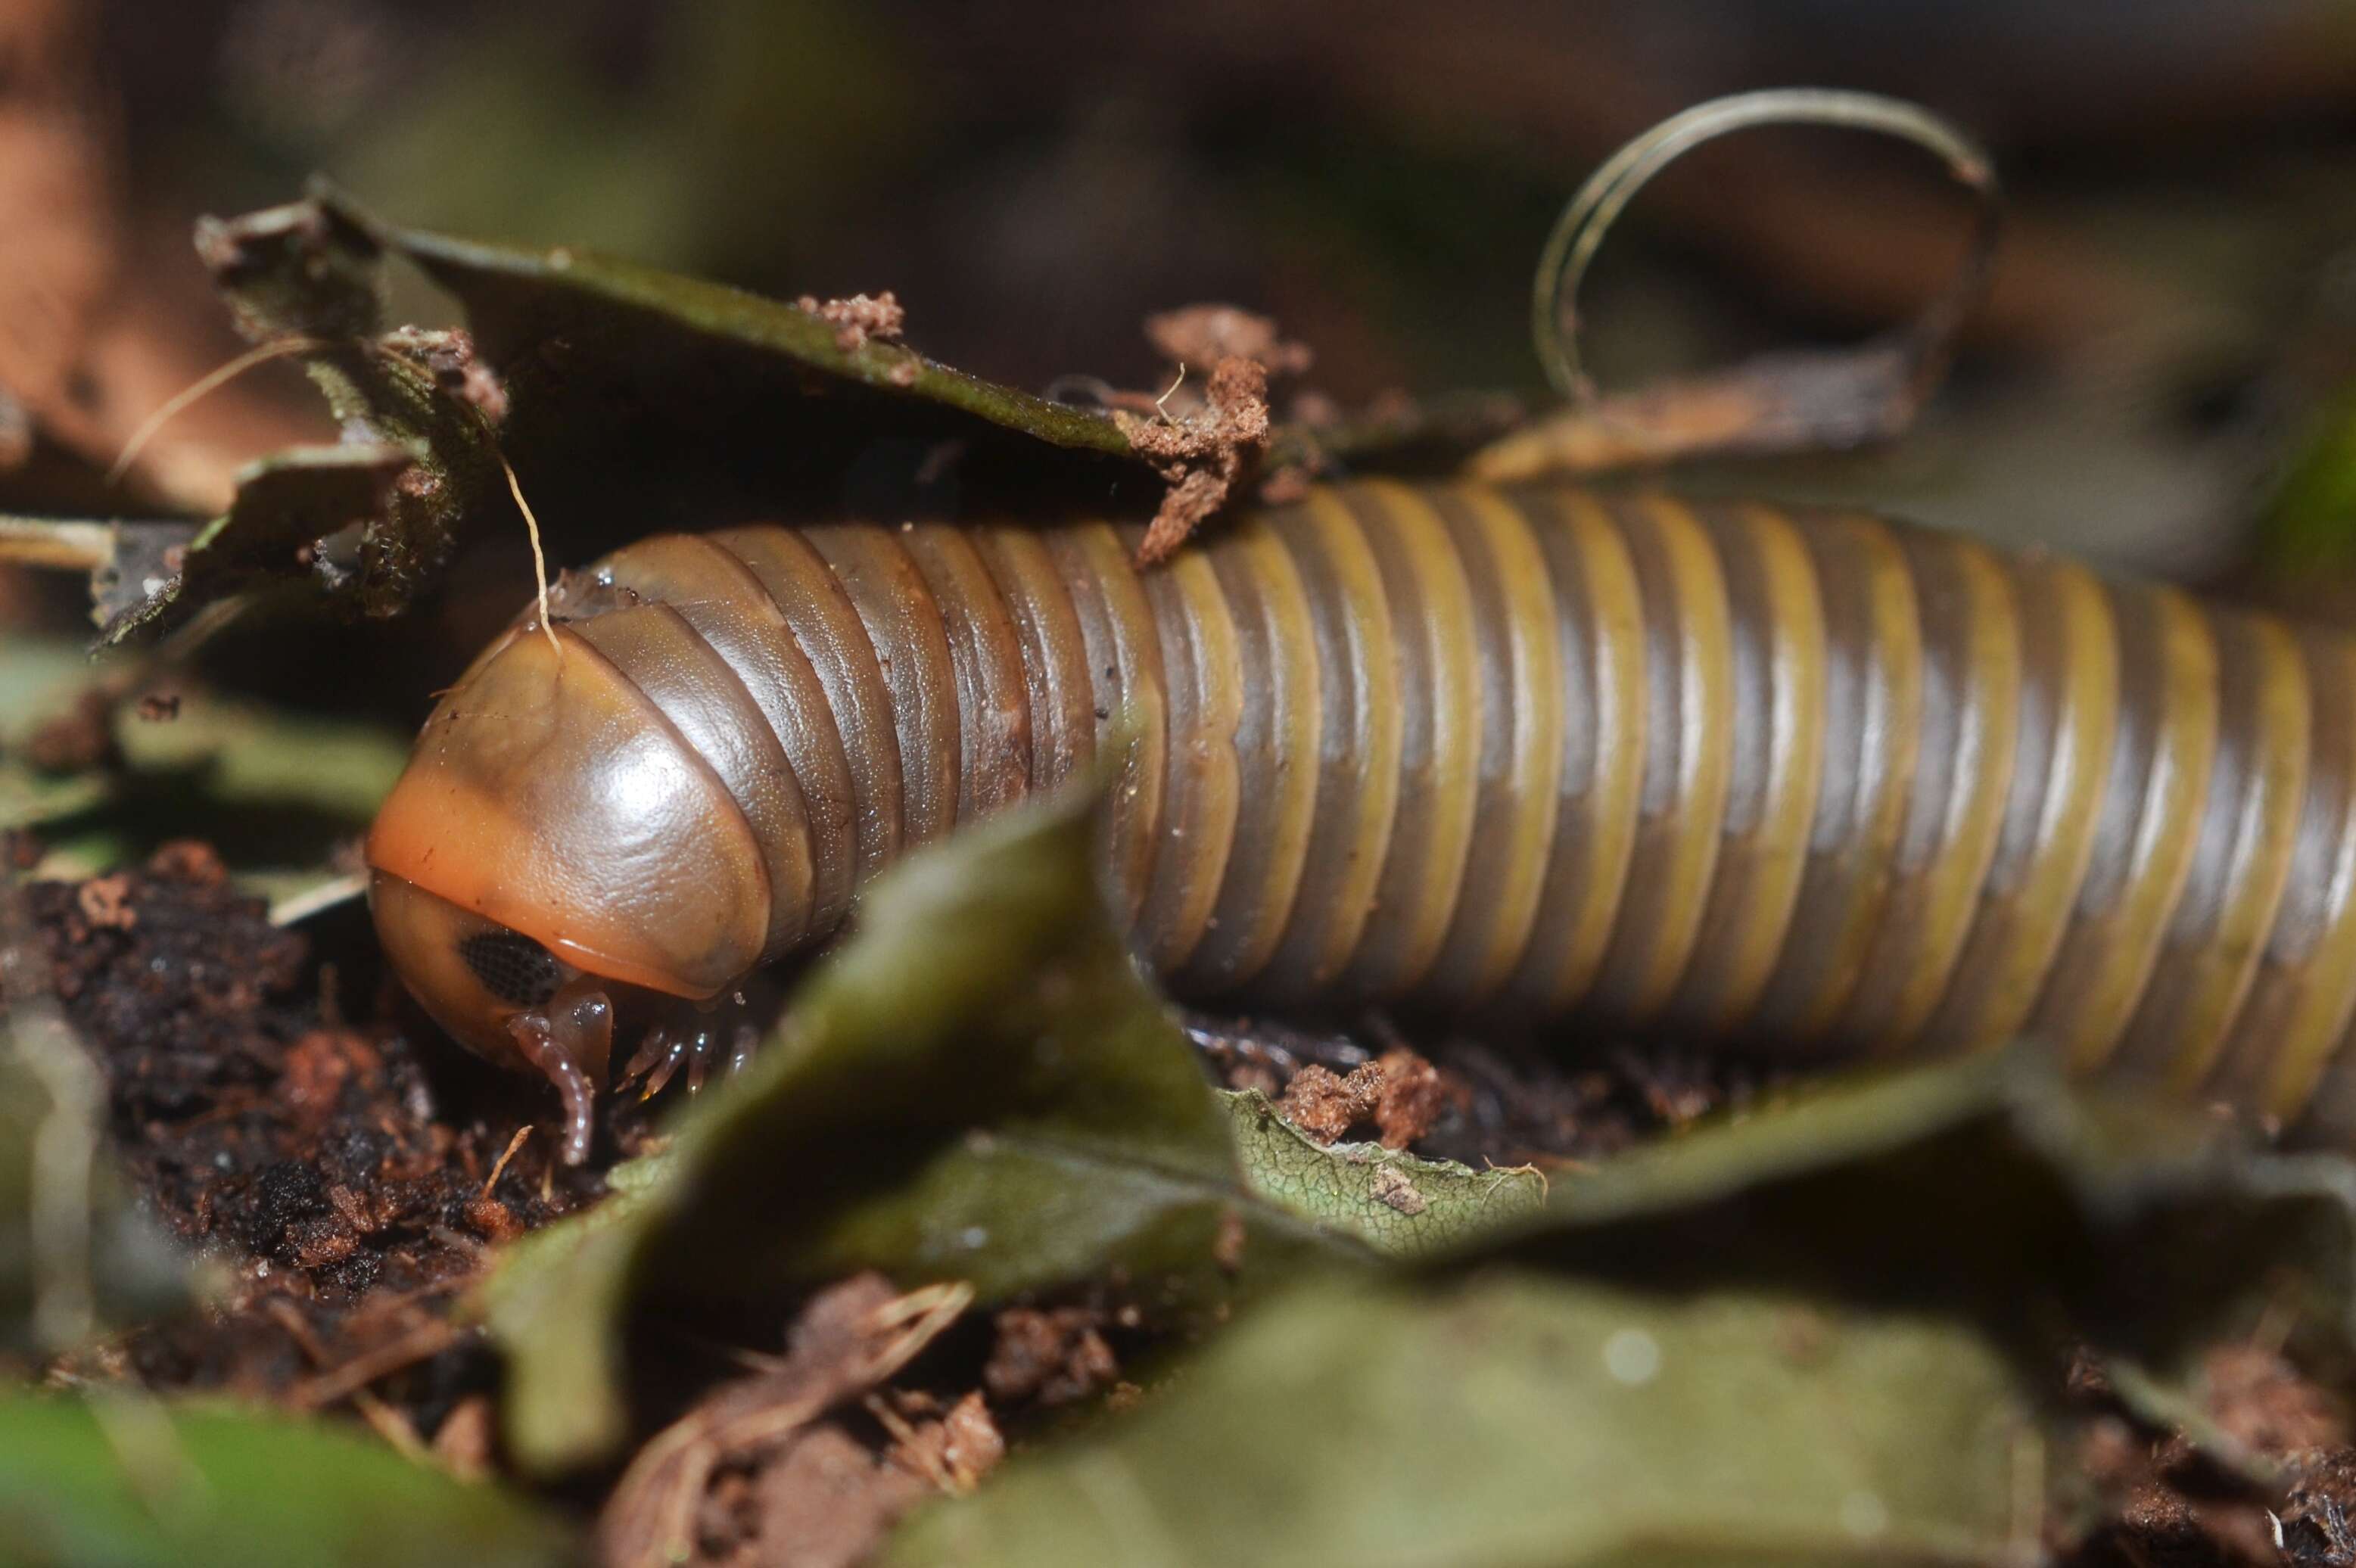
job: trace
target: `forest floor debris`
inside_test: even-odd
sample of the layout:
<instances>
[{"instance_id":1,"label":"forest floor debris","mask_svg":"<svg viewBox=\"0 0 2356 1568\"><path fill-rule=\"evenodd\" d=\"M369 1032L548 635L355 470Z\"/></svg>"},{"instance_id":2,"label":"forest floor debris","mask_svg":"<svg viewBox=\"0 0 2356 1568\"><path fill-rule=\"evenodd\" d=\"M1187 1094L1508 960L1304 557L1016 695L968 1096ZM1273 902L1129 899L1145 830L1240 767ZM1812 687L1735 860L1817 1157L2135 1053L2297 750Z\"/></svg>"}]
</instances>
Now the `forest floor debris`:
<instances>
[{"instance_id":1,"label":"forest floor debris","mask_svg":"<svg viewBox=\"0 0 2356 1568\"><path fill-rule=\"evenodd\" d=\"M141 1192L172 1228L233 1268L234 1287L209 1313L136 1332L55 1364L52 1382L133 1378L157 1389L220 1389L292 1408L343 1411L412 1457L471 1477L500 1473L492 1353L453 1309L496 1246L598 1198L601 1177L555 1166L531 1086L413 1040L388 983L356 990L322 967L304 935L274 928L204 845L175 844L131 872L23 890L60 1005L106 1070L112 1138ZM669 1392L673 1424L645 1444L604 1507L599 1536L608 1563L761 1563L791 1541L798 1562L855 1564L926 1498L969 1491L1001 1461L1012 1429L1095 1399L1121 1409L1141 1398L1123 1370L1153 1346L1134 1308L1091 1295L1014 1305L961 1324L962 1300L902 1296L868 1275L811 1298L779 1358L734 1353L756 1370L716 1381L694 1374ZM1193 1016L1187 1025L1214 1077L1280 1096L1283 1111L1321 1138L1370 1131L1386 1144L1476 1163L1576 1165L1775 1095L1780 1080L1738 1061L1600 1042L1573 1065L1543 1043L1406 1036L1379 1017L1345 1034ZM2356 1457L2347 1410L2267 1345L2254 1342L2211 1353L2202 1382L2216 1425L2292 1477L2270 1496L2169 1434L2134 1423L2091 1376L2074 1396L2096 1407L2078 1464L2104 1502L2103 1523L2062 1559L2075 1568L2182 1563L2335 1565L2356 1560ZM616 1096L602 1149L646 1147L652 1113Z\"/></svg>"}]
</instances>

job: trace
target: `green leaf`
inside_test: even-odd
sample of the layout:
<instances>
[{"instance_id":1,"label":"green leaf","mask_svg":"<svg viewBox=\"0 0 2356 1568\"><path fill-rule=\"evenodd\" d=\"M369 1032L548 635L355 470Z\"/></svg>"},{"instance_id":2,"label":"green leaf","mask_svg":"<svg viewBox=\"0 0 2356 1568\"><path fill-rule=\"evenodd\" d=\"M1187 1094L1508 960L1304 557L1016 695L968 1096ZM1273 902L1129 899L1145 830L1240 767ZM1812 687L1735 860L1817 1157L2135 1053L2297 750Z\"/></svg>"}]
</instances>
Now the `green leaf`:
<instances>
[{"instance_id":1,"label":"green leaf","mask_svg":"<svg viewBox=\"0 0 2356 1568\"><path fill-rule=\"evenodd\" d=\"M110 794L108 782L94 772L52 773L34 768L25 755L26 742L42 721L67 707L91 675L87 656L78 645L64 641L17 636L0 644L0 829L30 827L87 808Z\"/></svg>"},{"instance_id":2,"label":"green leaf","mask_svg":"<svg viewBox=\"0 0 2356 1568\"><path fill-rule=\"evenodd\" d=\"M1387 1287L1307 1285L1266 1307L1189 1363L1142 1412L1045 1448L965 1504L946 1506L913 1524L892 1561L912 1563L1217 1562L1483 1564L2020 1561L2043 1520L2044 1456L2067 1452L2051 1407L2060 1349L2084 1341L2110 1353L2121 1395L2157 1420L2186 1416L2196 1352L2265 1325L2327 1379L2351 1367L2356 1168L2341 1157L2268 1154L2210 1118L2122 1092L2068 1083L2041 1053L2021 1051L1809 1088L1763 1110L1555 1179L1546 1199L1424 1253Z\"/></svg>"},{"instance_id":3,"label":"green leaf","mask_svg":"<svg viewBox=\"0 0 2356 1568\"><path fill-rule=\"evenodd\" d=\"M431 1563L525 1568L577 1563L582 1557L570 1531L535 1508L489 1485L464 1483L337 1426L262 1413L109 1399L102 1403L19 1395L0 1400L0 1556L12 1563L196 1568L267 1563L294 1568L409 1568Z\"/></svg>"},{"instance_id":4,"label":"green leaf","mask_svg":"<svg viewBox=\"0 0 2356 1568\"><path fill-rule=\"evenodd\" d=\"M2005 1355L1967 1327L1937 1317L1851 1310L1774 1294L1724 1292L1684 1299L1514 1273L1428 1292L1325 1286L1295 1291L1230 1331L1139 1413L1087 1441L1017 1460L972 1499L937 1505L897 1536L884 1559L891 1564L1380 1564L1387 1568L1522 1568L1526 1565L1889 1563L2011 1563L2034 1558L2042 1456L2033 1413Z\"/></svg>"},{"instance_id":5,"label":"green leaf","mask_svg":"<svg viewBox=\"0 0 2356 1568\"><path fill-rule=\"evenodd\" d=\"M1487 1228L1538 1211L1547 1189L1547 1179L1534 1168L1477 1171L1456 1162L1427 1160L1371 1143L1317 1144L1281 1116L1263 1094L1250 1091L1224 1093L1245 1179L1256 1193L1308 1219L1351 1234L1384 1254L1410 1259L1462 1243Z\"/></svg>"},{"instance_id":6,"label":"green leaf","mask_svg":"<svg viewBox=\"0 0 2356 1568\"><path fill-rule=\"evenodd\" d=\"M954 455L959 475L1034 495L1061 486L1098 505L1123 480L1150 500L1162 485L1111 418L958 371L884 336L851 335L816 313L719 284L572 249L531 250L395 228L319 184L304 200L198 227L197 246L244 332L268 351L297 355L348 436L339 445L284 452L246 472L230 511L189 539L179 524L110 534L94 575L106 645L157 636L226 596L306 579L333 599L375 616L399 613L445 568L466 538L488 527L516 527L504 460L571 560L614 541L597 528L626 518L633 537L663 518L691 524L809 500L830 508L895 509L865 484L874 478L905 494L933 455ZM404 329L380 336L386 252L410 258L463 304L473 334ZM46 541L26 522L17 552L93 548L76 524Z\"/></svg>"},{"instance_id":7,"label":"green leaf","mask_svg":"<svg viewBox=\"0 0 2356 1568\"><path fill-rule=\"evenodd\" d=\"M0 1349L21 1351L70 1349L104 1325L127 1326L177 1309L208 1283L137 1202L101 1140L104 1089L97 1069L48 997L15 997L0 1014Z\"/></svg>"},{"instance_id":8,"label":"green leaf","mask_svg":"<svg viewBox=\"0 0 2356 1568\"><path fill-rule=\"evenodd\" d=\"M2315 413L2260 515L2257 539L2261 561L2273 571L2285 577L2319 571L2346 571L2356 557L2356 384L2341 389Z\"/></svg>"},{"instance_id":9,"label":"green leaf","mask_svg":"<svg viewBox=\"0 0 2356 1568\"><path fill-rule=\"evenodd\" d=\"M316 199L356 221L368 222L385 245L414 261L466 305L469 325L502 370L561 341L570 373L596 379L610 368L668 377L704 361L720 367L719 349L748 350L781 382L805 388L808 373L854 385L893 400L933 405L1056 447L1118 457L1131 456L1130 446L1112 420L1097 411L1060 403L942 365L897 342L869 336L840 340L836 325L804 308L723 285L574 248L534 249L396 228L366 217L345 197L321 190Z\"/></svg>"},{"instance_id":10,"label":"green leaf","mask_svg":"<svg viewBox=\"0 0 2356 1568\"><path fill-rule=\"evenodd\" d=\"M1970 1317L2032 1351L2068 1333L2167 1371L2184 1369L2198 1349L2267 1319L2318 1369L2356 1367L2356 1166L2338 1157L2269 1154L2209 1115L2121 1088L2068 1082L2044 1052L2022 1049L1906 1072L1834 1080L1772 1110L1634 1151L1586 1175L1557 1180L1542 1211L1479 1235L1433 1263L1441 1268L1499 1256L1589 1275L1676 1287L1757 1286Z\"/></svg>"},{"instance_id":11,"label":"green leaf","mask_svg":"<svg viewBox=\"0 0 2356 1568\"><path fill-rule=\"evenodd\" d=\"M599 519L628 517L632 538L650 526L708 527L714 518L752 516L954 514L993 504L1032 507L1076 499L1097 510L1120 496L1150 508L1164 484L1108 413L1053 400L938 362L898 338L849 330L802 306L573 247L522 247L402 228L366 216L345 197L322 189L314 197L415 264L459 302L482 362L500 379L510 406L498 440L565 560L622 540L597 531Z\"/></svg>"},{"instance_id":12,"label":"green leaf","mask_svg":"<svg viewBox=\"0 0 2356 1568\"><path fill-rule=\"evenodd\" d=\"M633 1191L524 1241L491 1281L483 1305L509 1360L509 1445L527 1467L553 1469L603 1453L622 1433L618 1334L634 1307L774 1301L858 1269L879 1268L906 1285L961 1279L985 1301L1121 1272L1148 1310L1176 1328L1212 1322L1245 1294L1305 1259L1362 1264L1365 1250L1253 1198L1240 1176L1227 1119L1183 1035L1132 968L1097 891L1087 803L1069 798L1017 813L910 859L868 897L858 935L815 975L742 1082L691 1108L659 1166L634 1173Z\"/></svg>"}]
</instances>

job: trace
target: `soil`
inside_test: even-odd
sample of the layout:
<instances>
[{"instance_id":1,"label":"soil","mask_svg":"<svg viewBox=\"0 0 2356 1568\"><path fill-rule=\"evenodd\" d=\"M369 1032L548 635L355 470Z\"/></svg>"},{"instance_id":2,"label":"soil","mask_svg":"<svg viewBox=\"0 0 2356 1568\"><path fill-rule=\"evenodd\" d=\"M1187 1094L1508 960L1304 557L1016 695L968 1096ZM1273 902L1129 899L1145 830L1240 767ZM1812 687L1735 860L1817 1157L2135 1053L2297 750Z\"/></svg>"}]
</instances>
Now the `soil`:
<instances>
[{"instance_id":1,"label":"soil","mask_svg":"<svg viewBox=\"0 0 2356 1568\"><path fill-rule=\"evenodd\" d=\"M2272 1489L2222 1467L2176 1435L2139 1425L2111 1400L2099 1377L2082 1367L2073 1380L2073 1398L2092 1414L2078 1454L2080 1468L2094 1489L2102 1518L2060 1560L2065 1568L2340 1568L2356 1562L2356 1455L2347 1413L2329 1393L2297 1373L2275 1349L2255 1342L2212 1350L2202 1368L2210 1418L2286 1478Z\"/></svg>"},{"instance_id":2,"label":"soil","mask_svg":"<svg viewBox=\"0 0 2356 1568\"><path fill-rule=\"evenodd\" d=\"M232 1294L219 1312L138 1332L118 1349L132 1371L155 1387L228 1389L310 1407L341 1403L387 1379L410 1436L432 1440L468 1397L488 1391L493 1367L447 1309L482 1265L487 1244L573 1210L602 1189L596 1176L557 1168L547 1139L527 1137L499 1164L538 1108L524 1099L447 1114L409 1036L396 1029L340 1022L334 969L313 965L304 936L270 926L263 903L235 892L209 848L170 845L143 869L77 884L35 883L25 893L68 1019L106 1069L112 1139L137 1189L172 1230L233 1272Z\"/></svg>"}]
</instances>

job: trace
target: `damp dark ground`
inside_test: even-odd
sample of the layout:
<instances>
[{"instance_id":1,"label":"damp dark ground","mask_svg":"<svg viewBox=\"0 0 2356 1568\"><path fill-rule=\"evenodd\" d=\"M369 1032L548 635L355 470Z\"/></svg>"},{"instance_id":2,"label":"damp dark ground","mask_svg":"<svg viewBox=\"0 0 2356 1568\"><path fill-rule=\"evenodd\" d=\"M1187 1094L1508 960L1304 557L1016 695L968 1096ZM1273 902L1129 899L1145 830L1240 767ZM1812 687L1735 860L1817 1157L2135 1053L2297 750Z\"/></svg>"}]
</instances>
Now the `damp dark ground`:
<instances>
[{"instance_id":1,"label":"damp dark ground","mask_svg":"<svg viewBox=\"0 0 2356 1568\"><path fill-rule=\"evenodd\" d=\"M557 1164L536 1086L474 1064L419 1020L370 960L363 921L327 919L314 936L271 926L262 902L235 892L209 848L171 845L136 872L28 887L28 908L67 1017L106 1070L112 1136L144 1198L187 1245L233 1276L228 1292L202 1315L136 1330L48 1369L53 1384L130 1378L159 1390L218 1389L299 1410L337 1412L466 1474L498 1473L497 1362L456 1307L494 1245L601 1200L605 1168L655 1144L659 1104L610 1098L594 1158L581 1168ZM1015 1441L1087 1403L1134 1399L1127 1371L1158 1349L1119 1300L1103 1292L1022 1305L950 1329L872 1388L858 1385L850 1322L891 1291L871 1277L819 1294L790 1325L670 1325L636 1357L647 1434L676 1422L709 1435L710 1470L694 1477L699 1562L759 1562L765 1541L800 1541L808 1561L854 1563L925 1495L969 1487ZM1477 1039L1409 1034L1381 1018L1315 1031L1261 1019L1187 1015L1206 1073L1228 1086L1269 1092L1312 1136L1365 1136L1466 1162L1570 1168L1776 1093L1748 1063L1655 1048L1613 1045L1563 1063ZM2229 1436L2285 1467L2281 1492L2264 1496L2171 1435L2136 1423L2087 1361L2053 1392L2090 1415L2080 1461L2108 1517L2066 1560L2083 1568L2356 1562L2356 1456L2347 1410L2263 1342L2211 1353L2210 1416ZM559 1502L601 1514L609 1541L676 1504L676 1478L659 1465L611 1470L569 1485ZM838 1407L785 1445L733 1445L729 1434L815 1391Z\"/></svg>"}]
</instances>

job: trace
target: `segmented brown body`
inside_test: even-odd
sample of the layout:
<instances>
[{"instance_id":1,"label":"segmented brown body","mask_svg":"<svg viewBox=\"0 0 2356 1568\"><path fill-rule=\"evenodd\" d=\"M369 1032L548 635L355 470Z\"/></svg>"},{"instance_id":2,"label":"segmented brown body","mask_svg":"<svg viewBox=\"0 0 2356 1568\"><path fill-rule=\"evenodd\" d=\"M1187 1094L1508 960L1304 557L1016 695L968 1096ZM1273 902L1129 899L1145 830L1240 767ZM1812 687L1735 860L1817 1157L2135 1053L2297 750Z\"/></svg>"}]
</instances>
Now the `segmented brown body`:
<instances>
[{"instance_id":1,"label":"segmented brown body","mask_svg":"<svg viewBox=\"0 0 2356 1568\"><path fill-rule=\"evenodd\" d=\"M2206 607L2169 587L2113 585L2062 560L2008 558L1964 539L1844 515L1549 489L1515 492L1374 482L1319 489L1300 504L1235 519L1161 569L1133 570L1134 530L1104 525L757 528L649 539L600 562L562 632L634 686L740 815L769 900L725 968L812 940L842 920L857 884L911 847L1074 774L1127 722L1136 727L1112 796L1108 858L1145 953L1183 993L1486 1000L1870 1052L1957 1051L2035 1034L2086 1068L2109 1063L2289 1117L2356 1120L2343 1077L2356 970L2356 641Z\"/></svg>"}]
</instances>

